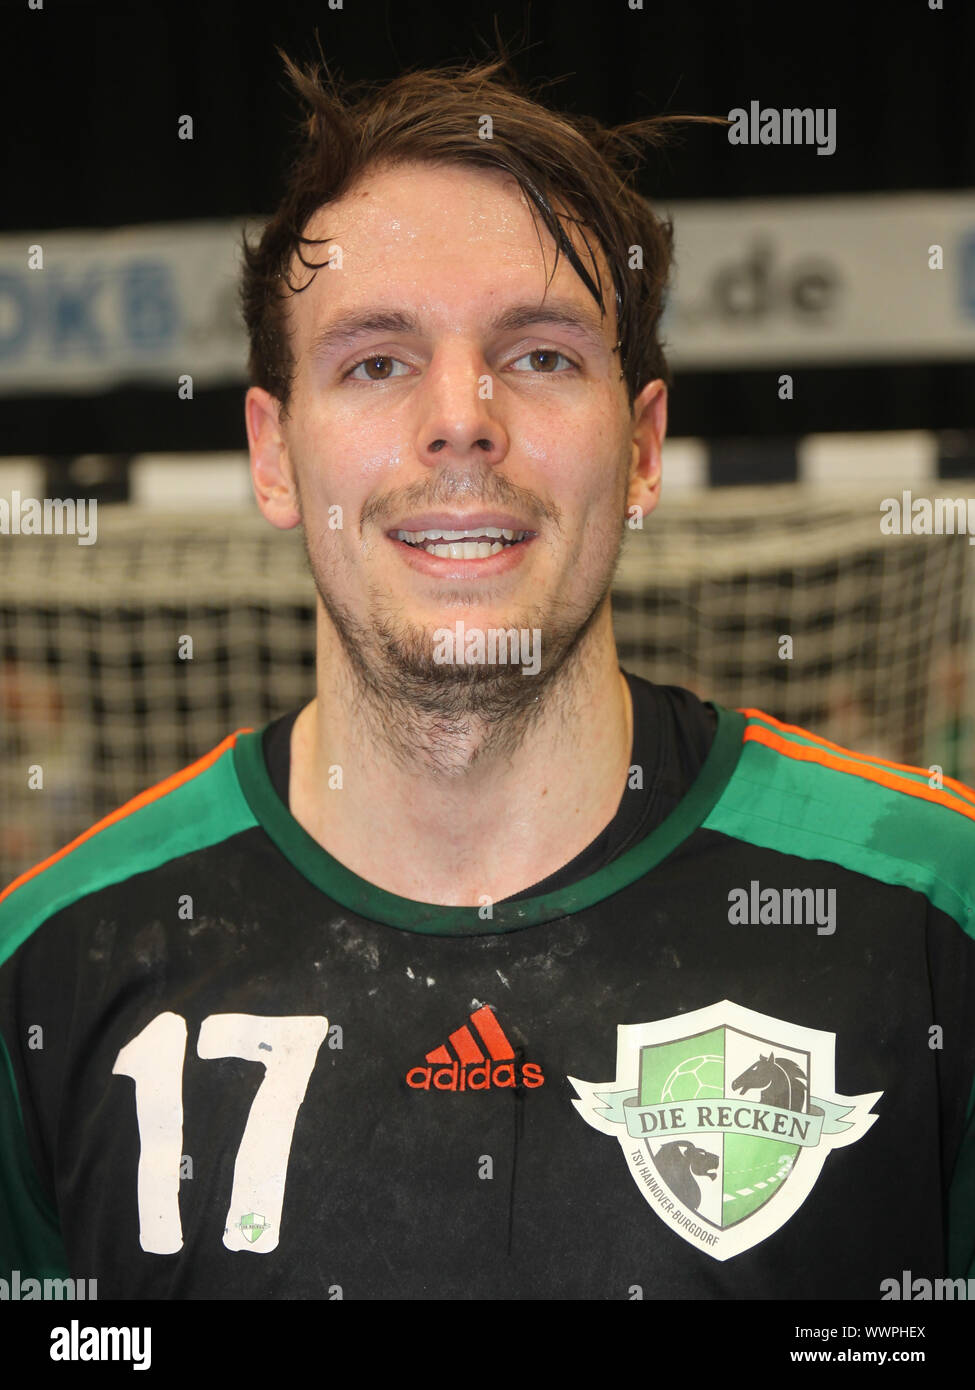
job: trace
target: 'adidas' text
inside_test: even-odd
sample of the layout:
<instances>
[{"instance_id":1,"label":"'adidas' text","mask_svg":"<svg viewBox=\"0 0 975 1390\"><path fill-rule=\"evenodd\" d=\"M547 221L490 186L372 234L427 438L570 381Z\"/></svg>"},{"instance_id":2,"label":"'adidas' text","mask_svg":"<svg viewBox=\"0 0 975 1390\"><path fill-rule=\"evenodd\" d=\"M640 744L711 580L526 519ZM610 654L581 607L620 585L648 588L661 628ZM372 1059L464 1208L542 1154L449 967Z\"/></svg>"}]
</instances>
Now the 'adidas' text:
<instances>
[{"instance_id":1,"label":"'adidas' text","mask_svg":"<svg viewBox=\"0 0 975 1390\"><path fill-rule=\"evenodd\" d=\"M456 1091L473 1090L486 1090L493 1087L514 1088L520 1084L528 1088L535 1088L543 1084L544 1076L538 1064L526 1063L520 1067L520 1080L516 1078L516 1065L511 1062L503 1062L493 1066L489 1063L467 1066L453 1062L442 1066L415 1066L406 1075L407 1084L414 1089L432 1089Z\"/></svg>"}]
</instances>

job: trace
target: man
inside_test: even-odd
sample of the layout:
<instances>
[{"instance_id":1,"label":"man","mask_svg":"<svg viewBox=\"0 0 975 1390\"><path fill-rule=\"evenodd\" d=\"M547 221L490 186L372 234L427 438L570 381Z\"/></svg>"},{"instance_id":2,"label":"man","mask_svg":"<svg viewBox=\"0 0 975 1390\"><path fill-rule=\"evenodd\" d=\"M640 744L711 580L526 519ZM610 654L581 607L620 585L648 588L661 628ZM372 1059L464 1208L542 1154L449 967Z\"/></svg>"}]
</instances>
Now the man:
<instances>
[{"instance_id":1,"label":"man","mask_svg":"<svg viewBox=\"0 0 975 1390\"><path fill-rule=\"evenodd\" d=\"M273 526L302 526L318 597L316 699L260 732L240 732L10 887L2 904L2 1033L9 1058L1 1228L7 1267L97 1279L101 1298L880 1298L887 1277L965 1274L975 1245L970 1097L975 1066L974 794L957 782L933 789L926 773L851 753L757 711L733 712L620 672L611 629L609 590L627 517L652 513L659 496L668 378L657 336L670 233L624 181L635 140L553 115L505 81L497 69L408 76L354 105L290 68L313 114L283 204L246 260L243 298L252 347L246 417L256 498Z\"/></svg>"}]
</instances>

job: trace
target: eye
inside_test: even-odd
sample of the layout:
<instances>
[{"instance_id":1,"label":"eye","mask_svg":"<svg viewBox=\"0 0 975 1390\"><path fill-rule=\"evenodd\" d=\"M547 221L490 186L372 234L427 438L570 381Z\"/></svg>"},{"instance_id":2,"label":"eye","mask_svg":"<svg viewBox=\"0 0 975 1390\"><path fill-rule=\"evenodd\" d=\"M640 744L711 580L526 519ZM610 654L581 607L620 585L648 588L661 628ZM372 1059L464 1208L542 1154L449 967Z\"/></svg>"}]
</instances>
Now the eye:
<instances>
[{"instance_id":1,"label":"eye","mask_svg":"<svg viewBox=\"0 0 975 1390\"><path fill-rule=\"evenodd\" d=\"M383 381L410 371L404 363L388 355L374 354L362 360L347 372L344 379L350 378L362 381ZM396 372L392 369L396 366L403 368L403 372ZM366 368L366 375L361 374L360 368Z\"/></svg>"},{"instance_id":2,"label":"eye","mask_svg":"<svg viewBox=\"0 0 975 1390\"><path fill-rule=\"evenodd\" d=\"M573 369L577 365L564 354L554 349L540 348L535 349L516 360L511 365L515 368L519 362L529 361L531 365L530 370L532 374L555 374L568 368ZM556 364L559 360L566 365L557 370Z\"/></svg>"}]
</instances>

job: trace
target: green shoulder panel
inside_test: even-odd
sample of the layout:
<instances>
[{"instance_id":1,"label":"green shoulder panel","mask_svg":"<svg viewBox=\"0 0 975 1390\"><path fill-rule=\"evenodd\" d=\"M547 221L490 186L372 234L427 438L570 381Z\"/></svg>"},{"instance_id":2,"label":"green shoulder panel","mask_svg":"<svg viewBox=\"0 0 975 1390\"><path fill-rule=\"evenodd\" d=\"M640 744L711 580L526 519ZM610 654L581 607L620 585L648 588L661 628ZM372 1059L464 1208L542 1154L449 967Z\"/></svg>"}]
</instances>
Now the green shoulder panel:
<instances>
[{"instance_id":1,"label":"green shoulder panel","mask_svg":"<svg viewBox=\"0 0 975 1390\"><path fill-rule=\"evenodd\" d=\"M812 860L824 860L883 882L916 890L975 938L975 793L949 781L944 788L932 788L924 769L903 770L825 743L804 731L784 725L759 712L748 711L742 754L722 794L703 826L755 845Z\"/></svg>"},{"instance_id":2,"label":"green shoulder panel","mask_svg":"<svg viewBox=\"0 0 975 1390\"><path fill-rule=\"evenodd\" d=\"M13 883L0 896L0 967L38 926L67 905L102 888L157 867L181 855L205 848L257 824L237 780L234 764L232 735L202 760L132 800L77 841Z\"/></svg>"}]
</instances>

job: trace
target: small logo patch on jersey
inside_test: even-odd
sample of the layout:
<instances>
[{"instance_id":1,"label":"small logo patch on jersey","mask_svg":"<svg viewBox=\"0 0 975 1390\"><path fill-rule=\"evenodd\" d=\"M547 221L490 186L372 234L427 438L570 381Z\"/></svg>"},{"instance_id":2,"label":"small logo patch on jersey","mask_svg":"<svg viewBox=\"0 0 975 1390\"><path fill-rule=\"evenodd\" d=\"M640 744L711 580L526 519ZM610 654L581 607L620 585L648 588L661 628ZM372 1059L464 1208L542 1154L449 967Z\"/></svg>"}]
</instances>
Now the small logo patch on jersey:
<instances>
[{"instance_id":1,"label":"small logo patch on jersey","mask_svg":"<svg viewBox=\"0 0 975 1390\"><path fill-rule=\"evenodd\" d=\"M252 1244L257 1241L266 1230L270 1229L270 1224L266 1222L264 1216L251 1212L242 1216L238 1226L243 1236Z\"/></svg>"},{"instance_id":2,"label":"small logo patch on jersey","mask_svg":"<svg viewBox=\"0 0 975 1390\"><path fill-rule=\"evenodd\" d=\"M834 1090L835 1035L766 1016L725 1000L703 1009L657 1021L617 1027L617 1068L615 1082L591 1083L568 1077L580 1098L571 1103L592 1127L619 1140L630 1173L649 1205L676 1234L720 1262L744 1252L772 1235L795 1213L812 1190L829 1152L859 1140L878 1118L869 1112L884 1092L843 1097Z\"/></svg>"},{"instance_id":3,"label":"small logo patch on jersey","mask_svg":"<svg viewBox=\"0 0 975 1390\"><path fill-rule=\"evenodd\" d=\"M425 1054L426 1065L413 1067L406 1074L407 1084L414 1089L456 1091L482 1091L495 1088L514 1088L520 1085L530 1089L541 1086L545 1079L540 1066L534 1063L519 1063L514 1050L490 1005L484 1005L469 1016L472 1027L465 1025L450 1034L448 1040L454 1052L444 1044Z\"/></svg>"}]
</instances>

